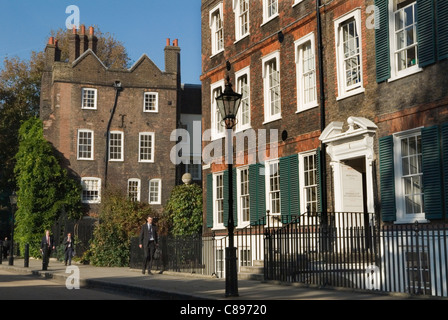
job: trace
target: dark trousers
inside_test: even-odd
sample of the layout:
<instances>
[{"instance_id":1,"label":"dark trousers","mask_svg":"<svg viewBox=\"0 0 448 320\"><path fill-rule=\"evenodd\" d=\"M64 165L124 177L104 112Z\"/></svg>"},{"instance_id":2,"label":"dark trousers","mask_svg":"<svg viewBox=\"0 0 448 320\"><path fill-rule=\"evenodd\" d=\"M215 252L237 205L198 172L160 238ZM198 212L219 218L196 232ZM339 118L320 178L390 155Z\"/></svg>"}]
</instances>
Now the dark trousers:
<instances>
[{"instance_id":1,"label":"dark trousers","mask_svg":"<svg viewBox=\"0 0 448 320\"><path fill-rule=\"evenodd\" d=\"M155 250L155 241L149 241L149 243L146 249L146 252L144 252L144 256L143 269L141 270L145 271L147 267L148 269L146 270L150 271L152 267L152 263L153 257Z\"/></svg>"},{"instance_id":2,"label":"dark trousers","mask_svg":"<svg viewBox=\"0 0 448 320\"><path fill-rule=\"evenodd\" d=\"M65 250L65 254L64 261L66 265L67 263L67 261L70 266L71 264L71 262L73 254L73 248L70 247Z\"/></svg>"},{"instance_id":3,"label":"dark trousers","mask_svg":"<svg viewBox=\"0 0 448 320\"><path fill-rule=\"evenodd\" d=\"M47 269L49 263L49 259L51 254L51 248L45 246L43 249L43 270L47 270Z\"/></svg>"}]
</instances>

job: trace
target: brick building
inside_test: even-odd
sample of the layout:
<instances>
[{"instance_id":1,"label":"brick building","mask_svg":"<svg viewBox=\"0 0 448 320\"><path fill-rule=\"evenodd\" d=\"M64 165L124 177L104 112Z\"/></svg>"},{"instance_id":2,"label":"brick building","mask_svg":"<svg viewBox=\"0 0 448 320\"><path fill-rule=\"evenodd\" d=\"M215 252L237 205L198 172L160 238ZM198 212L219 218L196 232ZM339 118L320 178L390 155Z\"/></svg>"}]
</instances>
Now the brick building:
<instances>
[{"instance_id":1,"label":"brick building","mask_svg":"<svg viewBox=\"0 0 448 320\"><path fill-rule=\"evenodd\" d=\"M131 199L151 204L159 212L168 199L172 189L180 179L180 170L170 159L170 153L176 142L170 140L171 133L179 127L183 100L195 101L184 97L200 95L200 90L191 91L189 87L181 86L180 61L180 48L176 39L172 44L168 38L165 50L165 71L160 70L145 54L129 69L117 70L105 67L96 54L97 39L91 26L87 32L82 26L78 32L75 28L69 38L69 61L60 61L60 51L56 42L52 37L46 47L46 62L41 91L41 117L44 123L44 135L62 156L71 172L78 177L83 188L82 202L86 204L90 215L97 213L102 194L106 187L112 186L126 192Z\"/></svg>"},{"instance_id":2,"label":"brick building","mask_svg":"<svg viewBox=\"0 0 448 320\"><path fill-rule=\"evenodd\" d=\"M281 217L309 212L362 212L379 213L384 223L435 223L445 220L448 208L448 165L446 154L448 150L448 107L447 80L448 52L447 29L448 7L444 1L422 0L342 0L322 1L317 5L315 0L202 0L202 80L203 130L212 129L210 142L203 142L203 147L223 143L224 134L216 108L215 98L224 90L224 80L229 73L234 90L243 94L235 136L272 129L277 132L277 140L266 139L268 150L278 149L276 155L263 159L251 157L253 148L260 149L262 141L244 147L245 163L236 163L234 187L235 214L237 229L266 216L266 211ZM225 234L227 217L227 166L218 162L224 158L219 155L203 167L205 229Z\"/></svg>"}]
</instances>

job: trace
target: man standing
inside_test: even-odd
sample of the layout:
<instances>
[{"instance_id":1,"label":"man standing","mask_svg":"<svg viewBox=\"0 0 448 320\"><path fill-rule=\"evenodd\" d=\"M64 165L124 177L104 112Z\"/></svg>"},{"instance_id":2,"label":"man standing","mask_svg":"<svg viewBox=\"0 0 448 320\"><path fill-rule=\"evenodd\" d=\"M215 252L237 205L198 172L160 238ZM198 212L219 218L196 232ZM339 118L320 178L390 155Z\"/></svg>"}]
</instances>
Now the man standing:
<instances>
[{"instance_id":1,"label":"man standing","mask_svg":"<svg viewBox=\"0 0 448 320\"><path fill-rule=\"evenodd\" d=\"M50 235L50 231L46 229L46 232L42 239L41 244L41 252L43 256L43 269L41 270L47 270L48 265L49 263L49 259L52 251L55 247L54 246L54 241L53 236Z\"/></svg>"},{"instance_id":2,"label":"man standing","mask_svg":"<svg viewBox=\"0 0 448 320\"><path fill-rule=\"evenodd\" d=\"M68 261L68 265L71 265L71 261L74 253L74 240L71 236L71 232L70 234L69 232L64 240L65 249L65 253L64 260L66 266L67 264Z\"/></svg>"},{"instance_id":3,"label":"man standing","mask_svg":"<svg viewBox=\"0 0 448 320\"><path fill-rule=\"evenodd\" d=\"M144 259L142 273L145 274L146 267L148 269L148 274L152 274L151 271L153 257L156 247L158 243L158 237L156 227L152 224L153 218L148 215L147 222L142 226L139 241L139 247L144 249Z\"/></svg>"}]
</instances>

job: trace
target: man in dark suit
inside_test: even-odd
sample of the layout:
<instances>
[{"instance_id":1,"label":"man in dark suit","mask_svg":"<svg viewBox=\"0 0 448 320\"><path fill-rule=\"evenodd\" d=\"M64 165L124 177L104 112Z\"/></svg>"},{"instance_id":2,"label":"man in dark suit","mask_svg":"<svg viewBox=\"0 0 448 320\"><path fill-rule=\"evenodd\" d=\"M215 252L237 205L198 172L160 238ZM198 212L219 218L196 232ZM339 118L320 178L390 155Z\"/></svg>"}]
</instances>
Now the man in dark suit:
<instances>
[{"instance_id":1,"label":"man in dark suit","mask_svg":"<svg viewBox=\"0 0 448 320\"><path fill-rule=\"evenodd\" d=\"M71 265L71 261L74 254L74 247L75 243L73 237L72 239L71 233L68 233L64 240L65 250L64 260L66 266L68 261L68 265Z\"/></svg>"},{"instance_id":2,"label":"man in dark suit","mask_svg":"<svg viewBox=\"0 0 448 320\"><path fill-rule=\"evenodd\" d=\"M142 273L145 274L146 267L148 269L148 274L152 274L151 271L153 257L157 244L158 246L158 241L157 228L152 224L153 218L148 215L147 222L142 226L139 241L139 247L144 249L144 259Z\"/></svg>"},{"instance_id":3,"label":"man in dark suit","mask_svg":"<svg viewBox=\"0 0 448 320\"><path fill-rule=\"evenodd\" d=\"M49 264L49 260L52 250L54 250L55 246L54 245L54 239L49 230L46 230L46 234L43 237L41 243L41 252L43 256L43 266L42 270L47 270L48 264Z\"/></svg>"}]
</instances>

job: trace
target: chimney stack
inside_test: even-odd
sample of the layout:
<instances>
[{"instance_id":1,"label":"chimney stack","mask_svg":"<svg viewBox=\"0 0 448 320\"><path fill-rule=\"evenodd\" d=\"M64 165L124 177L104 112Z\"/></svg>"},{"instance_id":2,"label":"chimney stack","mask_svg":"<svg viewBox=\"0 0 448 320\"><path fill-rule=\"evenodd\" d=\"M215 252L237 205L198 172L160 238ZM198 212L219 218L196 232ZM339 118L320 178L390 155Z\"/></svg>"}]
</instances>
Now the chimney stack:
<instances>
[{"instance_id":1,"label":"chimney stack","mask_svg":"<svg viewBox=\"0 0 448 320\"><path fill-rule=\"evenodd\" d=\"M54 62L56 61L60 61L60 50L58 47L58 42L54 37L50 37L45 49L45 54L46 66L51 67Z\"/></svg>"},{"instance_id":2,"label":"chimney stack","mask_svg":"<svg viewBox=\"0 0 448 320\"><path fill-rule=\"evenodd\" d=\"M178 39L174 39L173 46L171 46L169 37L167 40L167 45L165 48L165 71L169 73L175 73L180 74L180 49L178 45Z\"/></svg>"},{"instance_id":3,"label":"chimney stack","mask_svg":"<svg viewBox=\"0 0 448 320\"><path fill-rule=\"evenodd\" d=\"M89 35L86 34L86 28L83 24L78 31L74 26L73 31L69 36L69 61L72 62L79 58L81 55L89 49L93 51L95 54L98 46L98 39L95 35L95 31L93 27L89 27Z\"/></svg>"}]
</instances>

